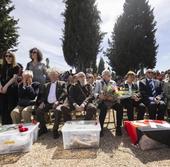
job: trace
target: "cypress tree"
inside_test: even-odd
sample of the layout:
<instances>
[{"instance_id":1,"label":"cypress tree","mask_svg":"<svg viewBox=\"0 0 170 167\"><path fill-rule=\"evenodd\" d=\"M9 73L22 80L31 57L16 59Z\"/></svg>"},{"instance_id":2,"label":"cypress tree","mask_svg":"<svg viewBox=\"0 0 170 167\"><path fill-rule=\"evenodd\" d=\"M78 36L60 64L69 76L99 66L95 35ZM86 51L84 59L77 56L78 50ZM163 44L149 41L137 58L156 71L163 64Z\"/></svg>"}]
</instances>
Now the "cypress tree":
<instances>
[{"instance_id":1,"label":"cypress tree","mask_svg":"<svg viewBox=\"0 0 170 167\"><path fill-rule=\"evenodd\" d=\"M87 67L88 68L95 68L96 66L96 61L97 55L100 51L101 50L100 45L101 42L104 34L100 31L100 24L101 20L100 17L95 0L65 0L65 10L63 14L64 18L64 27L62 41L62 45L64 57L68 65L69 65L76 68L76 71L85 71Z\"/></svg>"},{"instance_id":2,"label":"cypress tree","mask_svg":"<svg viewBox=\"0 0 170 167\"><path fill-rule=\"evenodd\" d=\"M101 75L103 70L105 69L105 63L102 57L101 57L99 62L98 69L98 74L100 74Z\"/></svg>"},{"instance_id":3,"label":"cypress tree","mask_svg":"<svg viewBox=\"0 0 170 167\"><path fill-rule=\"evenodd\" d=\"M124 10L123 14L119 16L114 26L114 29L112 33L112 38L110 43L109 41L109 47L106 52L106 56L110 59L110 64L116 72L120 75L125 75L128 70L138 71L141 66L147 68L154 68L156 64L156 58L158 45L156 43L155 34L156 30L155 25L156 27L156 23L154 20L153 10L146 0L126 0L124 6Z\"/></svg>"},{"instance_id":4,"label":"cypress tree","mask_svg":"<svg viewBox=\"0 0 170 167\"><path fill-rule=\"evenodd\" d=\"M15 49L18 43L17 41L18 37L19 36L17 31L18 27L17 26L18 20L15 20L10 14L14 9L14 4L13 6L11 0L1 0L0 3L0 58L2 58L3 54L9 49Z\"/></svg>"}]
</instances>

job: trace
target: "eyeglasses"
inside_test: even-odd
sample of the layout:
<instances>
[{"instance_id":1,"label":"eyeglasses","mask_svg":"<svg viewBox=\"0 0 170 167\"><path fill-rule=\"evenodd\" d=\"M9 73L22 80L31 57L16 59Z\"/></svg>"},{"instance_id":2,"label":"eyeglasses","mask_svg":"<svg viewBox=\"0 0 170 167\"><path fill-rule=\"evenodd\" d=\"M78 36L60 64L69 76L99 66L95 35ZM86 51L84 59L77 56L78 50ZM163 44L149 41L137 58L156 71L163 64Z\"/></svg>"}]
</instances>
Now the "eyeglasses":
<instances>
[{"instance_id":1,"label":"eyeglasses","mask_svg":"<svg viewBox=\"0 0 170 167\"><path fill-rule=\"evenodd\" d=\"M85 76L83 75L78 76L81 78L85 78Z\"/></svg>"},{"instance_id":2,"label":"eyeglasses","mask_svg":"<svg viewBox=\"0 0 170 167\"><path fill-rule=\"evenodd\" d=\"M87 79L92 79L94 77L87 77Z\"/></svg>"},{"instance_id":3,"label":"eyeglasses","mask_svg":"<svg viewBox=\"0 0 170 167\"><path fill-rule=\"evenodd\" d=\"M152 73L153 75L153 72L151 71L146 72L150 74Z\"/></svg>"},{"instance_id":4,"label":"eyeglasses","mask_svg":"<svg viewBox=\"0 0 170 167\"><path fill-rule=\"evenodd\" d=\"M12 56L13 55L7 54L6 53L5 57L11 58Z\"/></svg>"}]
</instances>

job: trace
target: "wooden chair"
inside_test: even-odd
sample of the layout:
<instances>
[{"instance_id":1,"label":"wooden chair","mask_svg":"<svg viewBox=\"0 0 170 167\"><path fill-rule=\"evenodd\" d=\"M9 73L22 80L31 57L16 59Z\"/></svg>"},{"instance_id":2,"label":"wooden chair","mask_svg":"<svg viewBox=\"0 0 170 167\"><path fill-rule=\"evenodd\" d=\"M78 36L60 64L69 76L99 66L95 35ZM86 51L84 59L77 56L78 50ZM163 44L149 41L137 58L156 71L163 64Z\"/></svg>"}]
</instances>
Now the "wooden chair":
<instances>
[{"instance_id":1,"label":"wooden chair","mask_svg":"<svg viewBox=\"0 0 170 167\"><path fill-rule=\"evenodd\" d=\"M109 125L109 123L113 123L115 128L116 126L117 121L116 118L116 111L113 109L108 109L106 117L106 119L104 119L108 121L105 121L105 122L107 129ZM112 129L112 128L111 127L111 129Z\"/></svg>"}]
</instances>

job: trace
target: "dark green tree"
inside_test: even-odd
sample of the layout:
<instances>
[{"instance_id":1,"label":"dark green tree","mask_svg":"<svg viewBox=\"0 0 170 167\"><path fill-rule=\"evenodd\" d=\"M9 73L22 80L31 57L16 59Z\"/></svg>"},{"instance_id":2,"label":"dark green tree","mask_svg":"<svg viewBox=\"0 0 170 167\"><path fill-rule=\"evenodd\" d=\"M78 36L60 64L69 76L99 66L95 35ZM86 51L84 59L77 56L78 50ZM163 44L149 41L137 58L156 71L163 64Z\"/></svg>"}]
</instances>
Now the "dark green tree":
<instances>
[{"instance_id":1,"label":"dark green tree","mask_svg":"<svg viewBox=\"0 0 170 167\"><path fill-rule=\"evenodd\" d=\"M85 71L86 68L95 68L96 66L96 62L97 54L101 51L100 44L102 40L104 35L100 30L100 24L101 20L100 17L99 12L96 5L95 0L64 0L65 4L65 10L63 14L64 18L64 27L62 41L62 45L64 57L68 65L69 65L76 68L76 71Z\"/></svg>"},{"instance_id":2,"label":"dark green tree","mask_svg":"<svg viewBox=\"0 0 170 167\"><path fill-rule=\"evenodd\" d=\"M18 43L17 41L18 37L19 36L17 31L18 27L17 26L18 20L15 20L10 14L14 9L14 4L13 6L11 0L0 0L0 58L2 58L2 55L9 49L15 49Z\"/></svg>"},{"instance_id":3,"label":"dark green tree","mask_svg":"<svg viewBox=\"0 0 170 167\"><path fill-rule=\"evenodd\" d=\"M153 10L149 4L147 0L126 0L124 6L124 10L123 14L119 16L116 23L115 23L112 35L112 39L109 43L109 47L106 52L106 55L110 61L110 64L116 72L120 75L125 75L129 69L135 71L139 70L141 66L145 68L154 68L156 64L156 58L158 45L156 43L155 37L156 27L155 29L156 23L154 20Z\"/></svg>"},{"instance_id":4,"label":"dark green tree","mask_svg":"<svg viewBox=\"0 0 170 167\"><path fill-rule=\"evenodd\" d=\"M100 74L101 75L103 70L105 69L105 63L102 57L101 57L99 62L98 69L98 74Z\"/></svg>"}]
</instances>

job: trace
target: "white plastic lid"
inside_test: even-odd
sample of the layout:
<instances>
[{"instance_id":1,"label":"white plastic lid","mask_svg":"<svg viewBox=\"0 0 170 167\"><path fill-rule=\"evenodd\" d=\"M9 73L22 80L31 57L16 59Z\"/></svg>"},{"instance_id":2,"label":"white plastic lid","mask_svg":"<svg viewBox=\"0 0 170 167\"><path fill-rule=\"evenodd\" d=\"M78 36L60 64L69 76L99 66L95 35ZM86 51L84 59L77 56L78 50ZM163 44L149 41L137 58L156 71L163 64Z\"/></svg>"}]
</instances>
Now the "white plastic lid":
<instances>
[{"instance_id":1,"label":"white plastic lid","mask_svg":"<svg viewBox=\"0 0 170 167\"><path fill-rule=\"evenodd\" d=\"M84 120L80 121L67 121L62 128L62 132L71 132L75 131L73 132L78 131L101 131L100 123L96 121L87 121Z\"/></svg>"}]
</instances>

